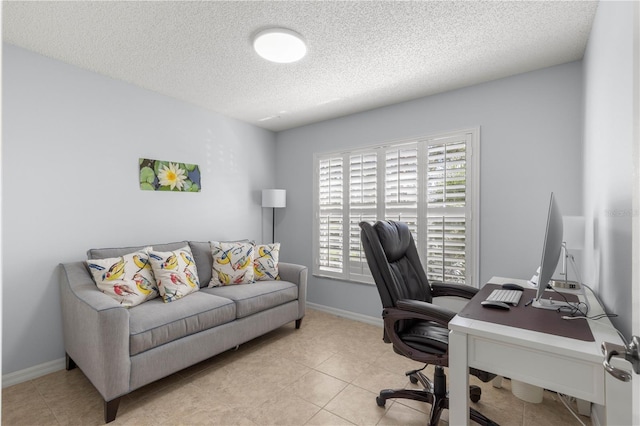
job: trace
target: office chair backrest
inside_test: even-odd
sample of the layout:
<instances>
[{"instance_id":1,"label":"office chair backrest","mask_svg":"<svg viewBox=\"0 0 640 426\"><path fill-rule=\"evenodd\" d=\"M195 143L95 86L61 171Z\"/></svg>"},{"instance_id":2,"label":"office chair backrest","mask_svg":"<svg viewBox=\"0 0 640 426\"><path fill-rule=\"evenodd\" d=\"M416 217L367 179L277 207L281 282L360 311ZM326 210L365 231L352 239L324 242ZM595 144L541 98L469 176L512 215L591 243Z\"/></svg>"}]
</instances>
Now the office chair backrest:
<instances>
[{"instance_id":1,"label":"office chair backrest","mask_svg":"<svg viewBox=\"0 0 640 426\"><path fill-rule=\"evenodd\" d=\"M408 299L432 302L431 290L425 273L422 267L412 235L406 223L391 221L379 221L372 225L366 222L360 222L361 238L367 261L380 295L384 307L395 307L397 300Z\"/></svg>"}]
</instances>

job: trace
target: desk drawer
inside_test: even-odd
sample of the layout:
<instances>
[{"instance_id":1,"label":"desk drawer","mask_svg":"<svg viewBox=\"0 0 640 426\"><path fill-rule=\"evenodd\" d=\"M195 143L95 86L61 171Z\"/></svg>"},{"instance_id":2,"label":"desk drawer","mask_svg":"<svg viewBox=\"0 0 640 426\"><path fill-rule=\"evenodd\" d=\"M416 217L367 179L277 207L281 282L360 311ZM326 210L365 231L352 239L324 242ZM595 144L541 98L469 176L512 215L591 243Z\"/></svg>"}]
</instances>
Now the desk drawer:
<instances>
[{"instance_id":1,"label":"desk drawer","mask_svg":"<svg viewBox=\"0 0 640 426\"><path fill-rule=\"evenodd\" d=\"M468 362L469 366L518 380L599 404L604 405L604 370L601 363L592 363L526 347L468 336Z\"/></svg>"}]
</instances>

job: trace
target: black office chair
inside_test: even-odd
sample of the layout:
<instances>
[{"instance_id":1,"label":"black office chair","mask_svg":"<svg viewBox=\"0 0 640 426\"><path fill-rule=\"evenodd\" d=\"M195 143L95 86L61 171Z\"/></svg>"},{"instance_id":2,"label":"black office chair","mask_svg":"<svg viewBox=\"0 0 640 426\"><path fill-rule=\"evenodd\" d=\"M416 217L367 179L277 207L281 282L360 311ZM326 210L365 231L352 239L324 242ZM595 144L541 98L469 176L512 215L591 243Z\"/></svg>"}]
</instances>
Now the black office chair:
<instances>
[{"instance_id":1,"label":"black office chair","mask_svg":"<svg viewBox=\"0 0 640 426\"><path fill-rule=\"evenodd\" d=\"M383 407L388 398L404 398L426 402L432 405L429 425L437 425L443 409L449 409L449 404L444 367L448 366L448 323L456 314L445 308L432 304L433 297L446 296L457 296L470 299L478 290L465 285L429 282L423 269L410 231L406 223L390 221L379 221L373 225L361 221L361 238L367 261L380 295L383 306L384 333L383 340L387 343L392 343L394 351L411 359L426 364L423 369L406 372L414 385L419 381L425 389L383 389L375 401ZM482 425L497 425L476 410L470 409L470 419ZM471 368L470 373L484 382L492 380L495 375ZM436 365L433 384L421 371L429 364ZM480 401L481 389L477 386L470 386L470 397L473 402Z\"/></svg>"}]
</instances>

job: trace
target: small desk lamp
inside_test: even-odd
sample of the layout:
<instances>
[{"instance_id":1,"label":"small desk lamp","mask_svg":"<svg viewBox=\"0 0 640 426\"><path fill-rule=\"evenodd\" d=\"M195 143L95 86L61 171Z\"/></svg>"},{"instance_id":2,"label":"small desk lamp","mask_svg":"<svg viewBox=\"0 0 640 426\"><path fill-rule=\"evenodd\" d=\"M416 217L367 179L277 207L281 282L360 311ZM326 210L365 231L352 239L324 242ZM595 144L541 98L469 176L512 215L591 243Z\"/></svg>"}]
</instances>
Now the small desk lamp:
<instances>
[{"instance_id":1,"label":"small desk lamp","mask_svg":"<svg viewBox=\"0 0 640 426\"><path fill-rule=\"evenodd\" d=\"M262 208L272 208L273 212L272 219L273 217L272 234L272 242L276 243L275 242L275 208L282 208L286 207L286 190L282 189L263 189L262 192Z\"/></svg>"}]
</instances>

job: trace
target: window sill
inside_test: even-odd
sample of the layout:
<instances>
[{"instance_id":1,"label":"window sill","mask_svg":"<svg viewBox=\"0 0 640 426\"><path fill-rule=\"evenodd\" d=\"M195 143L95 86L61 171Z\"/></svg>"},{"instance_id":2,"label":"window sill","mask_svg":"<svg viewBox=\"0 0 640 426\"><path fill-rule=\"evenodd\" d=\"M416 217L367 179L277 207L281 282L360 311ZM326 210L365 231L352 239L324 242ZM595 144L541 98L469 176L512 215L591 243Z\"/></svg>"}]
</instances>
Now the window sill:
<instances>
[{"instance_id":1,"label":"window sill","mask_svg":"<svg viewBox=\"0 0 640 426\"><path fill-rule=\"evenodd\" d=\"M334 280L335 281L341 281L347 283L351 283L372 286L376 286L372 278L371 281L362 280L351 278L346 278L315 272L311 275L318 278Z\"/></svg>"}]
</instances>

